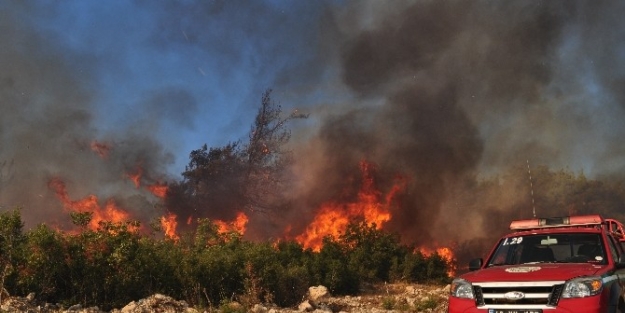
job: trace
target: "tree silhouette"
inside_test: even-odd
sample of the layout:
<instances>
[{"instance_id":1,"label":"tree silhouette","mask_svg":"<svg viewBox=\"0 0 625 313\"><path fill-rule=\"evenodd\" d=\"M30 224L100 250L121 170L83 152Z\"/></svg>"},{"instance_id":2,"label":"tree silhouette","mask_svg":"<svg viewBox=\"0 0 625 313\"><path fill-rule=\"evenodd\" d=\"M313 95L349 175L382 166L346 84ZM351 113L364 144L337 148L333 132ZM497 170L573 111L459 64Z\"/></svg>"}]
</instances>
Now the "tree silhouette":
<instances>
[{"instance_id":1,"label":"tree silhouette","mask_svg":"<svg viewBox=\"0 0 625 313\"><path fill-rule=\"evenodd\" d=\"M171 184L165 204L167 208L177 214L182 213L183 217L202 217L215 218L232 217L241 210L266 212L275 208L280 201L280 192L287 179L288 166L292 161L291 152L284 147L290 139L290 132L286 124L293 119L305 118L308 116L295 111L284 117L281 106L274 103L271 98L271 90L267 90L263 95L259 109L250 130L247 143L243 144L239 141L216 148L204 146L190 153L190 161L182 175L184 180Z\"/></svg>"},{"instance_id":2,"label":"tree silhouette","mask_svg":"<svg viewBox=\"0 0 625 313\"><path fill-rule=\"evenodd\" d=\"M287 179L284 175L288 166L292 161L291 151L283 149L290 139L291 134L285 124L294 119L307 118L308 116L295 111L283 118L281 106L274 103L271 99L271 90L267 90L263 95L261 104L249 134L249 141L243 150L246 163L246 170L243 187L244 191L243 195L246 209L254 211L266 211L279 196L279 192Z\"/></svg>"}]
</instances>

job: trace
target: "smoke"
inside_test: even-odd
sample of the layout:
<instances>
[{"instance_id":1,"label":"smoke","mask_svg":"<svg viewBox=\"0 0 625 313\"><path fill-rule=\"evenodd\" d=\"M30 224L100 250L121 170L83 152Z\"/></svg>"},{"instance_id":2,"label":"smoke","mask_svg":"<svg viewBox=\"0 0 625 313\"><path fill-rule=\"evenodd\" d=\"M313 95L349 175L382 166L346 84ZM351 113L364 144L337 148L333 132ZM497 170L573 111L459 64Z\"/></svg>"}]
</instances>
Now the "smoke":
<instances>
[{"instance_id":1,"label":"smoke","mask_svg":"<svg viewBox=\"0 0 625 313\"><path fill-rule=\"evenodd\" d=\"M190 152L208 142L217 145L243 138L249 130L261 93L266 89L277 85L293 94L310 91L326 70L315 65L324 63L323 45L314 39L319 29L332 31L332 26L308 27L330 18L326 4L306 3L282 7L273 3L253 3L242 1L193 1L182 3L159 3L140 1L112 1L105 3L81 3L63 4L49 3L27 4L12 2L0 4L0 57L0 211L22 206L22 214L28 226L43 222L54 224L68 224L67 214L47 183L55 177L63 181L72 200L80 200L92 194L99 197L101 205L111 198L134 218L145 221L163 214L162 202L145 189L146 185L178 179ZM131 180L140 175L139 187Z\"/></svg>"},{"instance_id":2,"label":"smoke","mask_svg":"<svg viewBox=\"0 0 625 313\"><path fill-rule=\"evenodd\" d=\"M513 167L525 169L528 164L583 171L590 178L621 177L625 166L623 144L625 108L625 4L612 1L440 1L418 0L401 2L359 1L337 3L320 1L292 4L228 1L168 3L123 1L65 7L53 4L32 5L13 3L0 5L0 185L0 210L21 206L28 224L62 221L63 208L47 184L55 176L64 181L73 200L95 194L103 200L113 198L136 217L148 218L162 215L161 201L128 178L142 172L141 185L172 180L172 165L188 156L189 152L218 137L222 144L245 137L262 92L272 87L274 99L288 109L295 106L311 114L309 121L297 121L293 125L294 183L289 191L291 207L272 216L250 216L250 235L280 238L289 224L295 235L311 221L321 203L334 199L348 199L357 192L360 182L359 162L365 160L377 166L374 177L383 194L402 176L408 185L395 204L387 229L399 232L406 241L422 244L457 240L474 246L477 239L499 231L498 227L519 216L527 201L527 178L502 177L506 187L483 193L476 199L466 192Z\"/></svg>"},{"instance_id":3,"label":"smoke","mask_svg":"<svg viewBox=\"0 0 625 313\"><path fill-rule=\"evenodd\" d=\"M0 40L3 44L0 55L0 136L2 144L0 151L0 206L3 211L19 207L28 227L44 222L59 226L68 226L69 219L55 193L47 185L53 178L65 182L70 197L75 200L94 194L101 199L101 206L110 198L123 208L128 201L134 203L132 217L139 219L151 216L159 216L163 212L155 210L152 204L157 200L147 192L137 189L128 178L128 174L135 174L141 170L145 173L142 182L153 183L158 179L164 179L165 167L173 159L149 133L149 129L143 128L139 131L124 126L116 130L121 133L99 131L94 120L94 94L88 84L93 78L75 69L68 61L73 58L61 54L45 34L34 31L32 22L24 11L0 10ZM81 55L75 55L73 60L81 60Z\"/></svg>"},{"instance_id":4,"label":"smoke","mask_svg":"<svg viewBox=\"0 0 625 313\"><path fill-rule=\"evenodd\" d=\"M365 159L382 169L377 178L382 186L388 188L395 174L407 175L409 184L386 229L399 232L406 241L422 244L457 242L474 246L476 237L499 235L512 218L519 218L519 208L510 205L528 205L524 210L530 213L527 171L513 183L510 178L505 188L492 188L500 193L473 200L467 193L485 178L504 173L506 169L538 164L581 171L596 177L623 170L621 138L624 132L622 95L624 39L623 22L619 15L624 12L624 4L602 1L592 3L564 1L504 2L479 1L415 1L408 5L370 4L366 10L355 4L336 14L344 33L339 55L343 82L351 90L355 100L338 103L342 110L323 119L316 136L299 148L297 172L303 179L295 194L312 217L319 202L345 191L345 182L356 175L358 161Z\"/></svg>"}]
</instances>

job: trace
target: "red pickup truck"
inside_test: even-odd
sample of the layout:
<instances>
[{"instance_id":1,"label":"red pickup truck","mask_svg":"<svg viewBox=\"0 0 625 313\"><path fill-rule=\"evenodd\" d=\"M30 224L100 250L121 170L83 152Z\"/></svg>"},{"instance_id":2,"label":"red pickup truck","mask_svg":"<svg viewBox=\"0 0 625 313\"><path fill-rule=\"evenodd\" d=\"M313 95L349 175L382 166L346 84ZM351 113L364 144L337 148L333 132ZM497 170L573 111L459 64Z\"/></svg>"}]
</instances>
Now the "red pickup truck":
<instances>
[{"instance_id":1,"label":"red pickup truck","mask_svg":"<svg viewBox=\"0 0 625 313\"><path fill-rule=\"evenodd\" d=\"M511 233L501 238L491 251L485 261L481 258L470 261L469 266L470 271L452 280L448 313L472 312L489 313L508 313L617 312L625 313L624 295L625 291L625 232L621 223L613 219L605 219L598 215L585 215L553 218L541 218L513 221L510 226Z\"/></svg>"}]
</instances>

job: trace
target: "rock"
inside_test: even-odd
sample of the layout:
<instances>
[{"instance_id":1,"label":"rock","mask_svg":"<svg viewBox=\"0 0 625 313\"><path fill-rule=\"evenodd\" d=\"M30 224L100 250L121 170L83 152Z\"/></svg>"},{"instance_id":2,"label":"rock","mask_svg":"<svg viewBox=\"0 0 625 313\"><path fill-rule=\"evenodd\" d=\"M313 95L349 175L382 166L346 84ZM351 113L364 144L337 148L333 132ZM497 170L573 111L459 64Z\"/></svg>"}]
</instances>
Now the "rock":
<instances>
[{"instance_id":1,"label":"rock","mask_svg":"<svg viewBox=\"0 0 625 313\"><path fill-rule=\"evenodd\" d=\"M328 312L332 313L334 311L326 304L320 304L314 312Z\"/></svg>"},{"instance_id":2,"label":"rock","mask_svg":"<svg viewBox=\"0 0 625 313\"><path fill-rule=\"evenodd\" d=\"M118 312L125 313L145 313L157 311L162 312L193 312L196 310L190 311L188 305L185 301L178 301L168 296L160 294L154 294L154 295L136 302L134 301L131 302L123 308ZM115 309L111 312L117 312Z\"/></svg>"},{"instance_id":3,"label":"rock","mask_svg":"<svg viewBox=\"0 0 625 313\"><path fill-rule=\"evenodd\" d=\"M6 300L5 300L3 304L0 307L1 311L4 312L24 312L28 311L28 307L27 304L22 301L19 301L19 299L14 299L10 298Z\"/></svg>"},{"instance_id":4,"label":"rock","mask_svg":"<svg viewBox=\"0 0 625 313\"><path fill-rule=\"evenodd\" d=\"M335 297L330 295L325 286L310 287L308 296L311 298L303 302L298 307L286 308L277 307L273 304L257 304L252 307L245 307L237 302L225 303L222 311L237 312L268 313L295 313L299 312L314 313L345 312L358 313L378 313L399 312L397 307L390 311L383 308L383 300L390 297L396 301L413 306L418 302L433 299L441 303L436 308L428 309L427 312L436 313L443 313L447 311L446 299L448 295L450 286L434 286L414 284L410 286L403 284L386 284L382 286L373 287L358 295ZM204 313L207 308L191 308L186 301L178 300L162 294L155 294L146 298L130 302L121 309L116 308L107 313L149 313L153 312L170 313ZM12 296L3 299L0 311L4 312L49 313L105 313L96 306L87 308L77 305L65 310L59 305L37 302L35 294L30 294L25 297Z\"/></svg>"},{"instance_id":5,"label":"rock","mask_svg":"<svg viewBox=\"0 0 625 313\"><path fill-rule=\"evenodd\" d=\"M129 313L134 312L138 309L138 305L135 301L131 301L133 302L128 303L125 307L121 309L121 313Z\"/></svg>"},{"instance_id":6,"label":"rock","mask_svg":"<svg viewBox=\"0 0 625 313\"><path fill-rule=\"evenodd\" d=\"M172 298L162 294L156 294L152 296L152 298L158 301L169 301L173 300Z\"/></svg>"},{"instance_id":7,"label":"rock","mask_svg":"<svg viewBox=\"0 0 625 313\"><path fill-rule=\"evenodd\" d=\"M317 302L326 299L330 297L330 294L328 290L325 286L320 285L315 287L315 286L309 288L309 300Z\"/></svg>"},{"instance_id":8,"label":"rock","mask_svg":"<svg viewBox=\"0 0 625 313\"><path fill-rule=\"evenodd\" d=\"M309 312L314 310L314 307L310 300L307 300L303 302L298 306L298 310L301 312Z\"/></svg>"},{"instance_id":9,"label":"rock","mask_svg":"<svg viewBox=\"0 0 625 313\"><path fill-rule=\"evenodd\" d=\"M80 304L75 304L77 305L73 305L68 308L68 311L77 311L82 309L82 305Z\"/></svg>"},{"instance_id":10,"label":"rock","mask_svg":"<svg viewBox=\"0 0 625 313\"><path fill-rule=\"evenodd\" d=\"M265 313L267 312L267 308L259 304L257 304L253 306L251 310L252 313Z\"/></svg>"}]
</instances>

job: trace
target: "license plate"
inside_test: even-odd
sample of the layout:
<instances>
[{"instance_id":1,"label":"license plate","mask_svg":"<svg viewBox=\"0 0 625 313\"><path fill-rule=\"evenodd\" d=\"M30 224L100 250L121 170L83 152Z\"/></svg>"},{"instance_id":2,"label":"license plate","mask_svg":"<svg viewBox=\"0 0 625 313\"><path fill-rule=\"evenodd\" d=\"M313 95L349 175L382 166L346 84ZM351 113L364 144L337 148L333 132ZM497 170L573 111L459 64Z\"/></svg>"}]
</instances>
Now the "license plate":
<instances>
[{"instance_id":1,"label":"license plate","mask_svg":"<svg viewBox=\"0 0 625 313\"><path fill-rule=\"evenodd\" d=\"M543 310L539 309L531 309L529 310L525 309L521 310L499 309L488 309L488 313L543 313Z\"/></svg>"}]
</instances>

